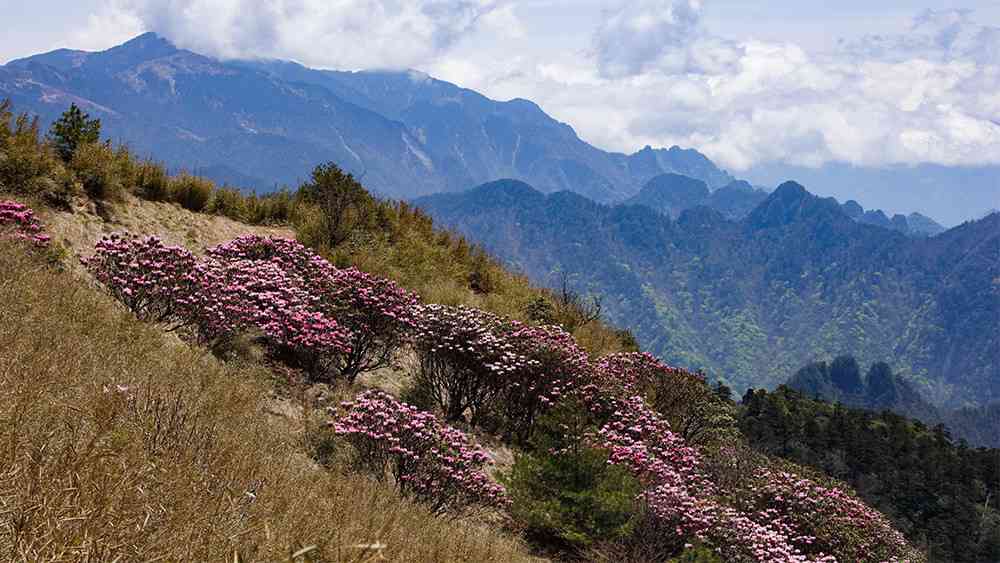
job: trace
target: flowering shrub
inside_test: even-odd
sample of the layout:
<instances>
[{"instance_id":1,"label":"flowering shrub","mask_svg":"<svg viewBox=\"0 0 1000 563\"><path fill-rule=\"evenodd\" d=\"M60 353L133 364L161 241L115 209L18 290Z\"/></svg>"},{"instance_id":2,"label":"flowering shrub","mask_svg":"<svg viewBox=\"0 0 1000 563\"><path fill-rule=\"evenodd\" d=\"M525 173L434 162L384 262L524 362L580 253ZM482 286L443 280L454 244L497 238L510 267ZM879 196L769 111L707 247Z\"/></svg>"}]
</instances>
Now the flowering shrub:
<instances>
[{"instance_id":1,"label":"flowering shrub","mask_svg":"<svg viewBox=\"0 0 1000 563\"><path fill-rule=\"evenodd\" d=\"M420 362L420 368L414 381L444 413L448 421L464 421L466 411L470 411L472 423L478 422L499 394L503 378L519 372L527 367L529 359L522 354L513 340L507 337L516 325L510 320L472 308L437 305L425 305L418 308L420 323L415 333L414 347Z\"/></svg>"},{"instance_id":2,"label":"flowering shrub","mask_svg":"<svg viewBox=\"0 0 1000 563\"><path fill-rule=\"evenodd\" d=\"M221 262L242 260L256 262L268 262L300 280L301 284L312 290L320 290L336 270L328 261L295 240L277 237L266 237L255 235L243 235L233 240L208 249L206 255Z\"/></svg>"},{"instance_id":3,"label":"flowering shrub","mask_svg":"<svg viewBox=\"0 0 1000 563\"><path fill-rule=\"evenodd\" d=\"M200 342L215 343L247 330L262 333L273 351L284 360L307 369L313 376L326 379L337 373L352 381L359 373L388 365L396 351L406 342L417 325L417 298L392 282L352 269L340 270L294 240L247 235L207 250L207 257L199 262L183 248L166 246L156 237L139 238L119 233L98 242L95 255L83 262L111 293L144 320L174 321L180 326L191 326Z\"/></svg>"},{"instance_id":4,"label":"flowering shrub","mask_svg":"<svg viewBox=\"0 0 1000 563\"><path fill-rule=\"evenodd\" d=\"M727 561L756 561L823 562L871 560L886 561L919 560L900 533L894 530L884 516L839 489L828 488L786 472L770 470L758 464L749 478L721 488L719 479L708 468L703 454L674 432L664 417L650 408L640 395L622 399L595 384L580 388L591 410L603 424L594 436L595 446L609 449L609 463L625 466L646 485L641 497L651 516L683 538L691 538L713 545Z\"/></svg>"},{"instance_id":5,"label":"flowering shrub","mask_svg":"<svg viewBox=\"0 0 1000 563\"><path fill-rule=\"evenodd\" d=\"M504 338L513 343L517 353L527 359L515 369L507 372L497 381L498 391L497 412L501 413L506 429L523 443L528 439L539 415L553 406L571 389L591 381L593 369L586 352L579 347L573 337L558 325L532 326L518 325Z\"/></svg>"},{"instance_id":6,"label":"flowering shrub","mask_svg":"<svg viewBox=\"0 0 1000 563\"><path fill-rule=\"evenodd\" d=\"M641 395L651 407L669 421L673 431L679 434L689 443L700 444L711 438L721 438L727 442L737 438L735 417L729 404L718 397L707 384L703 375L667 365L648 353L633 352L607 355L598 363L597 376L601 385L606 391L624 396Z\"/></svg>"},{"instance_id":7,"label":"flowering shrub","mask_svg":"<svg viewBox=\"0 0 1000 563\"><path fill-rule=\"evenodd\" d=\"M199 289L189 316L202 340L209 341L224 339L238 332L256 330L265 336L272 350L299 364L315 376L327 377L338 356L347 352L348 332L333 319L319 310L319 297L307 291L301 278L271 262L244 260L225 261L210 258L194 267Z\"/></svg>"},{"instance_id":8,"label":"flowering shrub","mask_svg":"<svg viewBox=\"0 0 1000 563\"><path fill-rule=\"evenodd\" d=\"M22 204L12 201L0 201L0 235L8 234L16 239L25 240L40 248L48 247L52 238L43 232L43 227L34 214L33 210Z\"/></svg>"},{"instance_id":9,"label":"flowering shrub","mask_svg":"<svg viewBox=\"0 0 1000 563\"><path fill-rule=\"evenodd\" d=\"M703 469L703 460L698 450L687 445L681 437L671 431L667 422L646 406L640 396L615 402L608 421L597 433L597 443L610 450L609 463L626 466L647 485L641 497L652 516L673 529L678 537L693 537L716 546L728 561L828 561L828 559L809 559L793 545L783 531L752 518L736 509L720 504L717 498L718 491Z\"/></svg>"},{"instance_id":10,"label":"flowering shrub","mask_svg":"<svg viewBox=\"0 0 1000 563\"><path fill-rule=\"evenodd\" d=\"M414 294L400 287L390 280L370 275L354 268L337 271L333 278L332 297L337 321L349 330L350 337L347 341L347 352L340 356L340 374L349 381L353 381L358 374L387 366L391 363L396 351L409 341L418 326L418 299Z\"/></svg>"},{"instance_id":11,"label":"flowering shrub","mask_svg":"<svg viewBox=\"0 0 1000 563\"><path fill-rule=\"evenodd\" d=\"M825 486L785 471L762 468L757 473L746 504L748 510L754 510L753 517L759 522L768 521L784 530L807 553L825 552L836 554L841 561L877 560L883 561L915 558L902 534L893 528L885 516L839 488Z\"/></svg>"},{"instance_id":12,"label":"flowering shrub","mask_svg":"<svg viewBox=\"0 0 1000 563\"><path fill-rule=\"evenodd\" d=\"M109 292L142 319L191 327L198 340L205 343L216 343L243 331L257 331L263 335L271 349L301 364L313 373L325 374L338 356L347 352L348 332L320 310L320 298L306 290L306 280L293 268L286 272L277 262L242 259L238 253L227 256L222 251L210 251L209 257L199 263L190 252L180 247L164 245L157 237L140 238L127 234L115 233L97 242L95 255L82 261L90 272L108 288Z\"/></svg>"},{"instance_id":13,"label":"flowering shrub","mask_svg":"<svg viewBox=\"0 0 1000 563\"><path fill-rule=\"evenodd\" d=\"M198 281L194 274L196 259L190 252L178 246L167 246L158 238L153 236L141 238L125 233L113 233L97 242L95 256L80 260L86 267L108 290L111 294L128 308L140 319L158 322L170 321L183 322L191 311L192 299L197 295Z\"/></svg>"},{"instance_id":14,"label":"flowering shrub","mask_svg":"<svg viewBox=\"0 0 1000 563\"><path fill-rule=\"evenodd\" d=\"M420 369L416 382L444 412L448 420L464 420L468 410L472 424L481 424L487 416L496 417L505 431L523 443L529 436L537 416L555 404L570 387L588 381L592 370L588 357L569 333L557 326L530 326L471 308L429 305L419 308L420 324L415 335L415 347L420 359Z\"/></svg>"},{"instance_id":15,"label":"flowering shrub","mask_svg":"<svg viewBox=\"0 0 1000 563\"><path fill-rule=\"evenodd\" d=\"M415 295L401 288L391 281L364 273L354 268L343 270L335 268L326 260L296 241L282 238L247 235L208 250L208 256L222 262L242 261L269 263L285 273L287 283L293 285L310 300L310 307L329 318L336 319L337 326L342 327L341 344L336 347L340 352L330 357L337 372L352 382L358 374L389 365L395 353L407 340L417 325L416 308L418 301Z\"/></svg>"},{"instance_id":16,"label":"flowering shrub","mask_svg":"<svg viewBox=\"0 0 1000 563\"><path fill-rule=\"evenodd\" d=\"M508 503L503 486L493 483L483 469L491 460L485 451L472 443L465 434L440 422L432 415L400 402L383 392L372 389L343 404L347 412L334 423L335 432L348 440L359 452L359 461L378 477L391 473L400 491L430 505L436 511L441 512L476 505L501 508Z\"/></svg>"}]
</instances>

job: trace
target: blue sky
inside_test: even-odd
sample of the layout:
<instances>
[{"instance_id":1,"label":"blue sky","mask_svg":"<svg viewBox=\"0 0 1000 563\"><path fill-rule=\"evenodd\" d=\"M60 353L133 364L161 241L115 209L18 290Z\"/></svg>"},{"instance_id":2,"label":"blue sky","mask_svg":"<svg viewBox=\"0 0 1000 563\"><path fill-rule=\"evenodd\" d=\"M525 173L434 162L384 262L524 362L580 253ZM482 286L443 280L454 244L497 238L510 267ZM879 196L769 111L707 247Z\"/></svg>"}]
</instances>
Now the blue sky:
<instances>
[{"instance_id":1,"label":"blue sky","mask_svg":"<svg viewBox=\"0 0 1000 563\"><path fill-rule=\"evenodd\" d=\"M61 46L90 49L111 47L144 30L156 31L183 47L221 57L277 57L325 68L414 68L501 99L527 97L575 128L583 138L603 148L629 152L646 145L695 147L738 175L772 164L812 167L838 162L867 168L928 163L946 166L1000 165L1000 0L982 0L953 3L893 0L788 1L740 0L313 0L108 0L40 1L0 0L0 13L16 23L0 35L0 62Z\"/></svg>"}]
</instances>

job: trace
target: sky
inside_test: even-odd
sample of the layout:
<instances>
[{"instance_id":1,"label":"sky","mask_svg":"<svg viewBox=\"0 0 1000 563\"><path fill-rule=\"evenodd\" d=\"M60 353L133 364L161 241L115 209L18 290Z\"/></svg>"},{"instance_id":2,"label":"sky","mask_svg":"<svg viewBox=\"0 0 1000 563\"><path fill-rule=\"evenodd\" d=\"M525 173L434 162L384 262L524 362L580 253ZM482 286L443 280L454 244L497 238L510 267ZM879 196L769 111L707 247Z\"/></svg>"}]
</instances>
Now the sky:
<instances>
[{"instance_id":1,"label":"sky","mask_svg":"<svg viewBox=\"0 0 1000 563\"><path fill-rule=\"evenodd\" d=\"M645 145L695 147L737 175L773 163L815 168L832 162L875 167L927 164L950 166L1000 165L1000 0L941 2L889 0L604 0L71 0L0 0L0 13L16 23L0 36L0 62L58 47L97 49L111 47L143 31L156 31L183 47L222 58L282 58L325 69L414 68L499 99L528 98L558 119L572 125L582 138L604 149L631 152Z\"/></svg>"}]
</instances>

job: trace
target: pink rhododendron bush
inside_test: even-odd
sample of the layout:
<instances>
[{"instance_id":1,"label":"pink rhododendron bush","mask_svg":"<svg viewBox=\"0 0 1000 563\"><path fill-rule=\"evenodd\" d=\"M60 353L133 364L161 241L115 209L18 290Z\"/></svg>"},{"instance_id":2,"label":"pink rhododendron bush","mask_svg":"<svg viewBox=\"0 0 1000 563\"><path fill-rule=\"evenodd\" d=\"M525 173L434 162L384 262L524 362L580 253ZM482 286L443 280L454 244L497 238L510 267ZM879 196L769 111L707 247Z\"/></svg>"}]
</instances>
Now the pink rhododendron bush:
<instances>
[{"instance_id":1,"label":"pink rhododendron bush","mask_svg":"<svg viewBox=\"0 0 1000 563\"><path fill-rule=\"evenodd\" d=\"M397 350L408 343L419 322L418 298L412 293L398 286L392 281L365 273L355 268L337 270L331 289L335 290L336 300L335 318L349 331L347 352L340 356L339 372L351 381L359 374L390 365Z\"/></svg>"},{"instance_id":2,"label":"pink rhododendron bush","mask_svg":"<svg viewBox=\"0 0 1000 563\"><path fill-rule=\"evenodd\" d=\"M399 490L404 494L425 502L437 511L457 510L471 506L503 507L507 501L503 487L491 481L484 469L491 460L486 452L474 444L461 432L442 423L433 415L396 400L382 391L364 392L352 402L345 403L346 414L338 419L334 431L355 447L361 464L379 478L391 473Z\"/></svg>"},{"instance_id":3,"label":"pink rhododendron bush","mask_svg":"<svg viewBox=\"0 0 1000 563\"><path fill-rule=\"evenodd\" d=\"M469 419L474 425L480 423L497 401L504 379L528 367L529 360L507 336L521 325L502 317L472 308L437 305L426 305L419 309L420 324L415 334L414 345L420 364L415 383L444 414L449 423Z\"/></svg>"},{"instance_id":4,"label":"pink rhododendron bush","mask_svg":"<svg viewBox=\"0 0 1000 563\"><path fill-rule=\"evenodd\" d=\"M43 232L43 225L36 217L32 209L22 204L7 200L0 200L0 237L7 237L27 241L36 246L42 248L48 247L51 241L51 237Z\"/></svg>"},{"instance_id":5,"label":"pink rhododendron bush","mask_svg":"<svg viewBox=\"0 0 1000 563\"><path fill-rule=\"evenodd\" d=\"M156 237L139 238L126 234L112 234L97 243L95 255L82 261L107 290L142 319L173 324L173 329L188 328L201 343L212 344L225 341L240 333L261 334L275 356L323 381L338 375L352 381L359 373L388 365L416 325L416 297L392 283L354 270L339 270L294 240L247 235L208 250L204 259L198 261L187 249L165 245Z\"/></svg>"},{"instance_id":6,"label":"pink rhododendron bush","mask_svg":"<svg viewBox=\"0 0 1000 563\"><path fill-rule=\"evenodd\" d=\"M157 322L179 322L188 316L193 306L193 301L198 294L198 285L193 275L196 262L195 256L182 247L165 245L157 236L140 238L124 233L114 233L97 242L95 256L81 260L95 278L105 286L111 295L123 304L140 319Z\"/></svg>"},{"instance_id":7,"label":"pink rhododendron bush","mask_svg":"<svg viewBox=\"0 0 1000 563\"><path fill-rule=\"evenodd\" d=\"M558 326L531 326L472 308L429 305L420 308L420 322L414 345L421 363L415 384L428 395L449 421L468 421L478 426L493 421L508 435L523 443L527 440L538 416L554 404L570 388L589 379L592 368L586 353L579 347L573 337Z\"/></svg>"},{"instance_id":8,"label":"pink rhododendron bush","mask_svg":"<svg viewBox=\"0 0 1000 563\"><path fill-rule=\"evenodd\" d=\"M730 442L738 438L734 411L729 403L718 396L706 383L704 376L664 364L649 353L620 353L606 356L600 359L597 371L601 380L601 385L610 391L624 396L641 395L650 407L669 421L673 430L691 444L706 445L713 442Z\"/></svg>"}]
</instances>

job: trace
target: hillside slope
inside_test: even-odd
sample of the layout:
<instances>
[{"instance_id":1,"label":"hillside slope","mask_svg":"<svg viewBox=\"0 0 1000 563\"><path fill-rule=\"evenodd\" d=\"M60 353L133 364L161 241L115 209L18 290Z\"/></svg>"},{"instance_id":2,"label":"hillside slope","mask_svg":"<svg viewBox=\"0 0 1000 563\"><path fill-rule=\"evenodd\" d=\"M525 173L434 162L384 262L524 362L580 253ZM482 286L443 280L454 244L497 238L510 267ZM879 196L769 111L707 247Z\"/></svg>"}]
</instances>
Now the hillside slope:
<instances>
[{"instance_id":1,"label":"hillside slope","mask_svg":"<svg viewBox=\"0 0 1000 563\"><path fill-rule=\"evenodd\" d=\"M0 554L8 560L150 560L335 561L376 555L354 545L382 543L381 555L391 561L530 561L526 551L514 539L481 528L436 518L426 508L400 500L392 489L359 476L320 470L305 454L302 432L304 421L279 423L270 415L268 374L261 368L220 363L205 351L165 337L159 329L136 321L108 298L67 273L57 274L4 241L0 249L0 382L5 394L0 406L0 491L4 510L0 518Z\"/></svg>"},{"instance_id":2,"label":"hillside slope","mask_svg":"<svg viewBox=\"0 0 1000 563\"><path fill-rule=\"evenodd\" d=\"M751 451L737 429L729 389L637 351L634 338L599 321L602 307L570 289L542 291L406 203L378 200L335 164L318 165L298 190L258 199L186 174L168 177L162 168L97 139L69 143L65 135L46 142L30 121L0 105L0 240L0 298L0 379L11 396L0 409L3 433L0 545L19 559L82 558L232 560L520 560L526 552L512 536L523 536L535 552L564 558L736 561L925 560L909 540L839 481ZM126 224L186 244L206 243L239 228L239 223L198 214L293 226L296 239L267 236L282 230L262 228L206 249L165 244L162 238L111 232L89 248L96 235ZM506 459L499 474L491 465L500 456ZM51 237L43 221L60 225Z\"/></svg>"}]
</instances>

